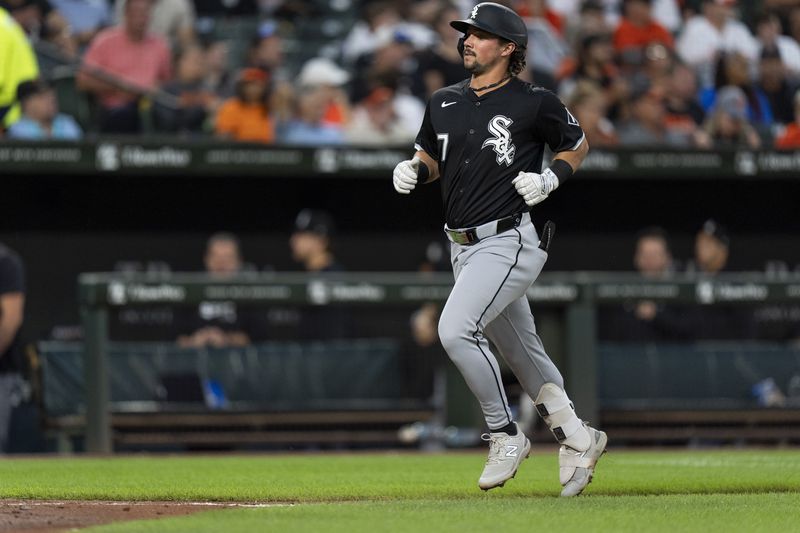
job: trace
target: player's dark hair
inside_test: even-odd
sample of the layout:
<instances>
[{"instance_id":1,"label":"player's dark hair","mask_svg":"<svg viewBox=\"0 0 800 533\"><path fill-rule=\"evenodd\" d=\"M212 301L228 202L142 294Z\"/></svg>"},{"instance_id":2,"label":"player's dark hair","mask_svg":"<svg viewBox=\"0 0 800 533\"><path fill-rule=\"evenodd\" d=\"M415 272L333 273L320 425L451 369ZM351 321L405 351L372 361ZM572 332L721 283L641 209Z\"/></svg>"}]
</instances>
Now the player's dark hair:
<instances>
[{"instance_id":1,"label":"player's dark hair","mask_svg":"<svg viewBox=\"0 0 800 533\"><path fill-rule=\"evenodd\" d=\"M526 52L524 48L519 48L517 47L511 55L508 67L508 71L512 76L516 76L525 69L526 65Z\"/></svg>"}]
</instances>

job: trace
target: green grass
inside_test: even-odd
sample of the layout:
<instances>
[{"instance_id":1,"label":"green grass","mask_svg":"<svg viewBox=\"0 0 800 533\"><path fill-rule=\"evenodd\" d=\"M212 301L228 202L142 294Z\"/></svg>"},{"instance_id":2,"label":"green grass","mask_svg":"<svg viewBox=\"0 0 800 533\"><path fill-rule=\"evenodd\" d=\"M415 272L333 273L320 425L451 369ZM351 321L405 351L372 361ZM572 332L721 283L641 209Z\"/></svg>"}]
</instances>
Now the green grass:
<instances>
[{"instance_id":1,"label":"green grass","mask_svg":"<svg viewBox=\"0 0 800 533\"><path fill-rule=\"evenodd\" d=\"M475 485L485 456L478 453L419 454L199 456L143 456L112 458L64 458L8 459L0 461L0 494L3 498L271 502L297 503L291 506L210 511L188 517L104 526L90 531L233 531L474 531L497 527L499 519L508 525L507 531L640 531L800 531L800 450L653 452L612 451L600 461L594 481L580 498L565 500L557 498L559 489L555 451L536 452L507 486L484 494Z\"/></svg>"}]
</instances>

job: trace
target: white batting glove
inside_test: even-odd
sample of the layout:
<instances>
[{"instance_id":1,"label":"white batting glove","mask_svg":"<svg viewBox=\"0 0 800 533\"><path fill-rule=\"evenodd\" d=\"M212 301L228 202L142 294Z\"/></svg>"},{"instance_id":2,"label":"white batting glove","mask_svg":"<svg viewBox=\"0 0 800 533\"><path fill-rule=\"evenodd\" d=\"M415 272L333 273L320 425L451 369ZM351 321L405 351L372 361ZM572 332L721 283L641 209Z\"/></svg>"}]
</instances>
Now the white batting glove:
<instances>
[{"instance_id":1,"label":"white batting glove","mask_svg":"<svg viewBox=\"0 0 800 533\"><path fill-rule=\"evenodd\" d=\"M557 176L547 167L541 174L530 172L520 172L512 182L518 192L523 198L525 202L528 206L533 206L541 202L547 198L550 193L558 187L559 183Z\"/></svg>"},{"instance_id":2,"label":"white batting glove","mask_svg":"<svg viewBox=\"0 0 800 533\"><path fill-rule=\"evenodd\" d=\"M416 155L413 159L400 162L395 168L393 172L393 184L396 191L401 194L409 194L416 186L418 179L418 171L420 160Z\"/></svg>"}]
</instances>

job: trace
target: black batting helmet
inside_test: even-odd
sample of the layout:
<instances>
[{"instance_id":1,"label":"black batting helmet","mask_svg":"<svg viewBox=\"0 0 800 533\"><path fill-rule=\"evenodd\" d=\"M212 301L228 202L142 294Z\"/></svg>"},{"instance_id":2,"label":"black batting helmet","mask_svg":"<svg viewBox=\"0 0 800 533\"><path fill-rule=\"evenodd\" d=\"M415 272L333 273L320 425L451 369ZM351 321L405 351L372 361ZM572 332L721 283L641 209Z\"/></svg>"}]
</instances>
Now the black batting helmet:
<instances>
[{"instance_id":1,"label":"black batting helmet","mask_svg":"<svg viewBox=\"0 0 800 533\"><path fill-rule=\"evenodd\" d=\"M471 26L480 29L516 44L518 48L523 49L527 47L528 37L527 28L521 17L511 9L493 2L484 2L476 5L472 10L468 19L449 22L452 28L466 34ZM463 56L463 38L459 42L459 51Z\"/></svg>"}]
</instances>

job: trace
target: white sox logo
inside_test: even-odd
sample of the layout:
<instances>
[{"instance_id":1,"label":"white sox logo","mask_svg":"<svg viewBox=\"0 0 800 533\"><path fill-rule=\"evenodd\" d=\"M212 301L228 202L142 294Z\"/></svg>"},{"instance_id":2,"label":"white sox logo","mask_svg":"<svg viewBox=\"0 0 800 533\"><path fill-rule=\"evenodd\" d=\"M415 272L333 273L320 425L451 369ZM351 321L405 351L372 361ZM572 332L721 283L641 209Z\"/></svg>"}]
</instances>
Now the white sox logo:
<instances>
[{"instance_id":1,"label":"white sox logo","mask_svg":"<svg viewBox=\"0 0 800 533\"><path fill-rule=\"evenodd\" d=\"M477 4L472 10L470 16L471 19L476 19L480 5L481 4Z\"/></svg>"},{"instance_id":2,"label":"white sox logo","mask_svg":"<svg viewBox=\"0 0 800 533\"><path fill-rule=\"evenodd\" d=\"M499 166L504 163L509 167L513 162L515 151L515 144L511 143L510 132L508 128L514 121L506 116L498 115L492 118L488 126L489 132L493 134L495 138L489 138L485 140L481 148L488 146L492 146L497 155L496 161Z\"/></svg>"}]
</instances>

